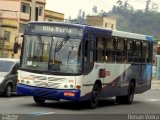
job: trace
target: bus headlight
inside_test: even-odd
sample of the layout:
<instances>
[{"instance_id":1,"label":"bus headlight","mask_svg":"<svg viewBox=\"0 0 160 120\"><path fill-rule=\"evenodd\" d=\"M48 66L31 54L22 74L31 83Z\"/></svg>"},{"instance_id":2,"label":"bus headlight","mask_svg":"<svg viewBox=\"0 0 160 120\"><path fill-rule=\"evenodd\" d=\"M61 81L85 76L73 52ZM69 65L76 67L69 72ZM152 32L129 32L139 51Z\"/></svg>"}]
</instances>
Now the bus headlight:
<instances>
[{"instance_id":1,"label":"bus headlight","mask_svg":"<svg viewBox=\"0 0 160 120\"><path fill-rule=\"evenodd\" d=\"M72 84L71 83L70 88L73 88L75 86Z\"/></svg>"},{"instance_id":2,"label":"bus headlight","mask_svg":"<svg viewBox=\"0 0 160 120\"><path fill-rule=\"evenodd\" d=\"M68 88L68 85L64 85L64 88Z\"/></svg>"}]
</instances>

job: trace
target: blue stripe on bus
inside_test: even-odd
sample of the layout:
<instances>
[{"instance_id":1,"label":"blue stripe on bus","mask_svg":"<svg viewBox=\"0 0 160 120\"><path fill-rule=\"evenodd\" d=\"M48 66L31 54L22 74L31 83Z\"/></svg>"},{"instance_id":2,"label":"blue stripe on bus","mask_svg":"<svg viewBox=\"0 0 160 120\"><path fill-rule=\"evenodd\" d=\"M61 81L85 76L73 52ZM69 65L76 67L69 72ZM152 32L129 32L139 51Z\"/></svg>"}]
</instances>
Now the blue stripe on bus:
<instances>
[{"instance_id":1,"label":"blue stripe on bus","mask_svg":"<svg viewBox=\"0 0 160 120\"><path fill-rule=\"evenodd\" d=\"M25 95L34 96L40 97L48 99L59 99L74 100L79 100L80 98L80 90L76 89L62 90L64 89L56 89L44 88L29 86L21 84L17 84L17 94L21 95ZM64 96L64 92L68 92L75 93L75 96Z\"/></svg>"},{"instance_id":2,"label":"blue stripe on bus","mask_svg":"<svg viewBox=\"0 0 160 120\"><path fill-rule=\"evenodd\" d=\"M147 34L146 39L148 41L153 41L153 37L152 36L148 36Z\"/></svg>"}]
</instances>

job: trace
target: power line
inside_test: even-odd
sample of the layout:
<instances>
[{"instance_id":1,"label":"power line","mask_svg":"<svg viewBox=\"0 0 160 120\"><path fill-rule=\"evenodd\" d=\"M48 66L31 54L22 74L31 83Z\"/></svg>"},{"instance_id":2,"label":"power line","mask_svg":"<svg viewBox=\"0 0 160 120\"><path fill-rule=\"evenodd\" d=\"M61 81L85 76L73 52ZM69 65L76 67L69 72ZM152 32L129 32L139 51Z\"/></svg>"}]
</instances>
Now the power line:
<instances>
[{"instance_id":1,"label":"power line","mask_svg":"<svg viewBox=\"0 0 160 120\"><path fill-rule=\"evenodd\" d=\"M113 7L110 5L114 5L112 4L108 5L108 4L102 1L98 0L90 0L93 2L97 5L98 3L98 7L99 6L103 8L103 10L107 10L107 8Z\"/></svg>"}]
</instances>

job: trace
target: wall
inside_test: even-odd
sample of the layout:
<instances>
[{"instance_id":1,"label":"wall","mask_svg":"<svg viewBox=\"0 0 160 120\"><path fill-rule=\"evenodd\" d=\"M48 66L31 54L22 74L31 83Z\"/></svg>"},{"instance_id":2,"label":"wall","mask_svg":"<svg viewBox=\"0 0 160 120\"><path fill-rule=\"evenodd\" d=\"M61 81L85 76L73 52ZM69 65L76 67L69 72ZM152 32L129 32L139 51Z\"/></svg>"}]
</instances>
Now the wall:
<instances>
[{"instance_id":1,"label":"wall","mask_svg":"<svg viewBox=\"0 0 160 120\"><path fill-rule=\"evenodd\" d=\"M93 26L106 28L110 29L116 29L116 20L111 18L106 17L94 16L87 16L87 20L86 18L87 22L87 24ZM112 27L113 24L113 28Z\"/></svg>"}]
</instances>

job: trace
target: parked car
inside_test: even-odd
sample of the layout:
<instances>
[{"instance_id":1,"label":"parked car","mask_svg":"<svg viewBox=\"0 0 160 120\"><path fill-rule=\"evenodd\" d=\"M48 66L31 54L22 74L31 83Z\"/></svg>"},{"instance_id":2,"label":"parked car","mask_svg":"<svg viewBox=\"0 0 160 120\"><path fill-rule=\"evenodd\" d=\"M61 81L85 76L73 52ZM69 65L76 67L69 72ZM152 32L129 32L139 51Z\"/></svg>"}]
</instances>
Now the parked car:
<instances>
[{"instance_id":1,"label":"parked car","mask_svg":"<svg viewBox=\"0 0 160 120\"><path fill-rule=\"evenodd\" d=\"M17 71L19 67L19 59L2 58L1 58L0 59L0 93L4 94L5 96L10 97L14 91L15 92L16 92L17 76Z\"/></svg>"}]
</instances>

